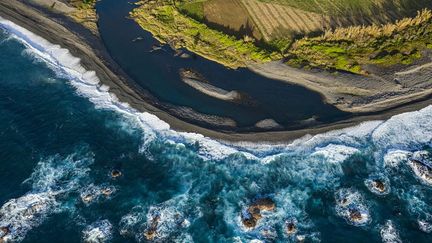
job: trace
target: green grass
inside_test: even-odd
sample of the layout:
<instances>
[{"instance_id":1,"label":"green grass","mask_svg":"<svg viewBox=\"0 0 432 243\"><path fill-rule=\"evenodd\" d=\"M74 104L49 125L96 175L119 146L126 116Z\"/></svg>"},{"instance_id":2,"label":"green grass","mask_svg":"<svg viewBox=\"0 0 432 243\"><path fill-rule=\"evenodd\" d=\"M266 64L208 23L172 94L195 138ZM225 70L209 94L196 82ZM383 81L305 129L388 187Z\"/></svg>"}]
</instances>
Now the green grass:
<instances>
[{"instance_id":1,"label":"green grass","mask_svg":"<svg viewBox=\"0 0 432 243\"><path fill-rule=\"evenodd\" d=\"M417 22L415 24L406 26L402 23L396 29L397 25L375 26L371 28L342 28L323 36L312 38L303 38L296 41L290 38L274 40L270 42L257 44L253 42L235 38L220 31L210 28L201 21L204 17L203 10L204 0L186 0L174 2L169 0L142 2L138 8L134 9L131 15L140 26L149 31L161 42L169 43L176 48L186 48L193 52L232 68L244 67L251 62L265 62L278 59L287 58L287 64L297 67L310 68L318 68L332 70L340 70L358 74L368 74L361 68L365 65L391 66L397 64L411 64L420 58L422 51L428 48L432 50L432 13L428 12L413 20L407 20L403 23ZM286 0L264 0L273 2L278 1L300 4L325 3L332 0L306 0L302 1ZM359 5L363 7L373 0L334 0L333 3L342 3L349 1L353 7Z\"/></svg>"},{"instance_id":2,"label":"green grass","mask_svg":"<svg viewBox=\"0 0 432 243\"><path fill-rule=\"evenodd\" d=\"M141 27L151 32L160 42L170 43L176 48L186 48L198 54L232 68L244 67L249 62L264 62L272 60L281 59L282 55L277 52L267 49L260 48L251 42L240 40L216 30L210 28L204 24L184 14L175 6L169 1L161 0L157 2L140 3L142 5L132 11L131 16Z\"/></svg>"},{"instance_id":3,"label":"green grass","mask_svg":"<svg viewBox=\"0 0 432 243\"><path fill-rule=\"evenodd\" d=\"M366 29L339 29L342 31L314 38L305 38L297 41L289 51L291 58L287 63L293 65L300 66L317 67L327 69L331 69L342 70L354 73L362 74L366 74L360 67L371 64L386 67L398 64L410 65L421 57L421 52L426 49L432 47L432 12L425 11L413 20L407 20L399 22L399 24Z\"/></svg>"},{"instance_id":4,"label":"green grass","mask_svg":"<svg viewBox=\"0 0 432 243\"><path fill-rule=\"evenodd\" d=\"M204 15L204 2L208 1L206 0L196 0L198 1L194 1L190 2L191 1L180 2L177 6L180 12L186 15L195 19L196 20L200 21L204 20L205 16Z\"/></svg>"}]
</instances>

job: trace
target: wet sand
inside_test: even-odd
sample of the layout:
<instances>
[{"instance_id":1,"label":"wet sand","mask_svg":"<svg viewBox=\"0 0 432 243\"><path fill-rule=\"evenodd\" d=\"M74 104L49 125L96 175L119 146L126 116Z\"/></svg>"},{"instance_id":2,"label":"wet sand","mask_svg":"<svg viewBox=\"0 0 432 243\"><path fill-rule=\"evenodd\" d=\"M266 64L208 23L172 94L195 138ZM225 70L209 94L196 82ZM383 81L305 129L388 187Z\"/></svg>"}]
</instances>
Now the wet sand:
<instances>
[{"instance_id":1,"label":"wet sand","mask_svg":"<svg viewBox=\"0 0 432 243\"><path fill-rule=\"evenodd\" d=\"M150 112L169 124L173 130L198 133L220 140L231 141L274 142L272 143L286 142L303 136L307 134L312 135L356 125L363 121L372 120L384 120L396 114L420 109L432 103L429 96L423 97L422 101L412 103L377 113L360 116L339 122L315 126L305 129L291 131L239 133L219 131L212 130L188 123L179 119L172 115L155 107L153 104L158 102L147 92L135 84L121 69L111 58L99 38L83 27L58 14L50 14L22 3L21 1L0 0L0 16L13 22L44 38L52 43L57 44L70 50L71 54L81 59L81 63L86 69L95 71L103 84L110 86L110 92L114 93L121 101L129 103L133 107L143 112Z\"/></svg>"}]
</instances>

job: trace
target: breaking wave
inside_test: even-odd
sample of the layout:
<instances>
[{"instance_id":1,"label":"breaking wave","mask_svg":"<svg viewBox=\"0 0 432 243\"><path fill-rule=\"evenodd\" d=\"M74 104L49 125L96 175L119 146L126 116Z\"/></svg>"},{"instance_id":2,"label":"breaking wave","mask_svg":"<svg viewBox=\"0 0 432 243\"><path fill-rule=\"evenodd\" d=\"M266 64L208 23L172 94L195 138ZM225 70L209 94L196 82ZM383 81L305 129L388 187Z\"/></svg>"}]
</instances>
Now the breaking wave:
<instances>
[{"instance_id":1,"label":"breaking wave","mask_svg":"<svg viewBox=\"0 0 432 243\"><path fill-rule=\"evenodd\" d=\"M38 163L35 170L26 182L31 184L32 190L20 197L7 201L0 209L0 229L2 229L3 234L0 238L6 242L15 242L23 240L28 232L33 228L38 226L51 214L60 212L64 209L60 198L64 198L70 193L78 189L86 180L89 170L88 166L93 163L93 157L91 153L83 153L79 152L66 157L58 156L50 157L42 160Z\"/></svg>"}]
</instances>

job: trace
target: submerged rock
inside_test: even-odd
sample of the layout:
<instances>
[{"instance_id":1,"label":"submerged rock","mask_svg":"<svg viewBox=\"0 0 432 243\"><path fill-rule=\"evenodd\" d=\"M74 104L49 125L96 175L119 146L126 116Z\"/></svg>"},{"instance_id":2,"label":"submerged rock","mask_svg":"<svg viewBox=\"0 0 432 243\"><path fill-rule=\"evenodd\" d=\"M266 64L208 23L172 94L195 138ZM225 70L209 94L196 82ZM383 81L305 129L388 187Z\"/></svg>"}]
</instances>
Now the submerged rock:
<instances>
[{"instance_id":1,"label":"submerged rock","mask_svg":"<svg viewBox=\"0 0 432 243\"><path fill-rule=\"evenodd\" d=\"M112 194L116 191L116 188L112 186L106 185L100 186L96 186L92 184L85 188L84 188L80 194L81 199L84 204L88 205L94 202L94 201L98 201L101 197L102 196L104 196L104 198L110 198Z\"/></svg>"},{"instance_id":2,"label":"submerged rock","mask_svg":"<svg viewBox=\"0 0 432 243\"><path fill-rule=\"evenodd\" d=\"M285 223L285 228L286 232L288 235L292 235L296 233L297 231L297 221L294 219L290 219L292 220L287 220Z\"/></svg>"},{"instance_id":3,"label":"submerged rock","mask_svg":"<svg viewBox=\"0 0 432 243\"><path fill-rule=\"evenodd\" d=\"M356 226L362 226L368 224L371 220L369 210L363 201L364 201L362 195L358 192L351 189L341 189L337 191L335 196L336 200L336 211L338 215L342 217L350 224Z\"/></svg>"},{"instance_id":4,"label":"submerged rock","mask_svg":"<svg viewBox=\"0 0 432 243\"><path fill-rule=\"evenodd\" d=\"M424 183L430 185L432 185L432 166L430 163L419 160L413 159L411 159L408 163L415 175Z\"/></svg>"},{"instance_id":5,"label":"submerged rock","mask_svg":"<svg viewBox=\"0 0 432 243\"><path fill-rule=\"evenodd\" d=\"M144 235L147 240L152 240L156 238L157 234L157 228L159 223L160 217L161 216L157 215L150 219L150 223L149 227L145 230Z\"/></svg>"},{"instance_id":6,"label":"submerged rock","mask_svg":"<svg viewBox=\"0 0 432 243\"><path fill-rule=\"evenodd\" d=\"M356 223L360 223L364 220L364 216L362 214L357 208L352 208L354 209L349 209L349 216L350 220Z\"/></svg>"},{"instance_id":7,"label":"submerged rock","mask_svg":"<svg viewBox=\"0 0 432 243\"><path fill-rule=\"evenodd\" d=\"M114 192L116 190L112 187L104 187L106 188L102 188L101 191L102 194L107 197L111 196Z\"/></svg>"},{"instance_id":8,"label":"submerged rock","mask_svg":"<svg viewBox=\"0 0 432 243\"><path fill-rule=\"evenodd\" d=\"M242 213L241 217L243 225L248 228L255 228L258 222L262 217L261 212L264 211L272 211L275 209L276 205L274 201L270 198L259 198L254 201L246 210L246 211Z\"/></svg>"},{"instance_id":9,"label":"submerged rock","mask_svg":"<svg viewBox=\"0 0 432 243\"><path fill-rule=\"evenodd\" d=\"M123 175L122 174L120 170L114 169L113 169L110 174L111 178L112 178L114 179L119 177Z\"/></svg>"}]
</instances>

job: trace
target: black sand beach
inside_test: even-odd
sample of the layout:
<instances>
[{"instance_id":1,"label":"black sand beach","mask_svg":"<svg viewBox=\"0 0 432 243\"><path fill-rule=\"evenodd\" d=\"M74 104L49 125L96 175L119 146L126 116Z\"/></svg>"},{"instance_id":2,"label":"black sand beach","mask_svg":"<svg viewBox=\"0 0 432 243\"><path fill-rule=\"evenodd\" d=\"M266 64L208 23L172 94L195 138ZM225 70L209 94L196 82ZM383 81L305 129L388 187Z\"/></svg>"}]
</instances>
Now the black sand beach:
<instances>
[{"instance_id":1,"label":"black sand beach","mask_svg":"<svg viewBox=\"0 0 432 243\"><path fill-rule=\"evenodd\" d=\"M317 134L332 130L353 126L367 120L383 120L400 113L417 110L431 104L430 96L424 96L421 101L412 102L408 104L400 105L391 109L355 117L334 123L323 124L299 130L271 132L250 132L244 133L228 132L223 129L210 129L195 125L177 118L175 115L155 107L158 102L151 94L134 83L111 58L100 39L81 26L62 16L46 12L40 9L36 9L19 1L12 1L0 0L0 16L13 22L52 42L70 50L71 54L81 59L81 63L86 69L95 71L102 82L110 87L110 92L114 93L121 101L129 103L133 107L141 111L152 113L169 124L174 130L198 133L220 140L232 141L279 142L284 142L298 138L308 134Z\"/></svg>"}]
</instances>

